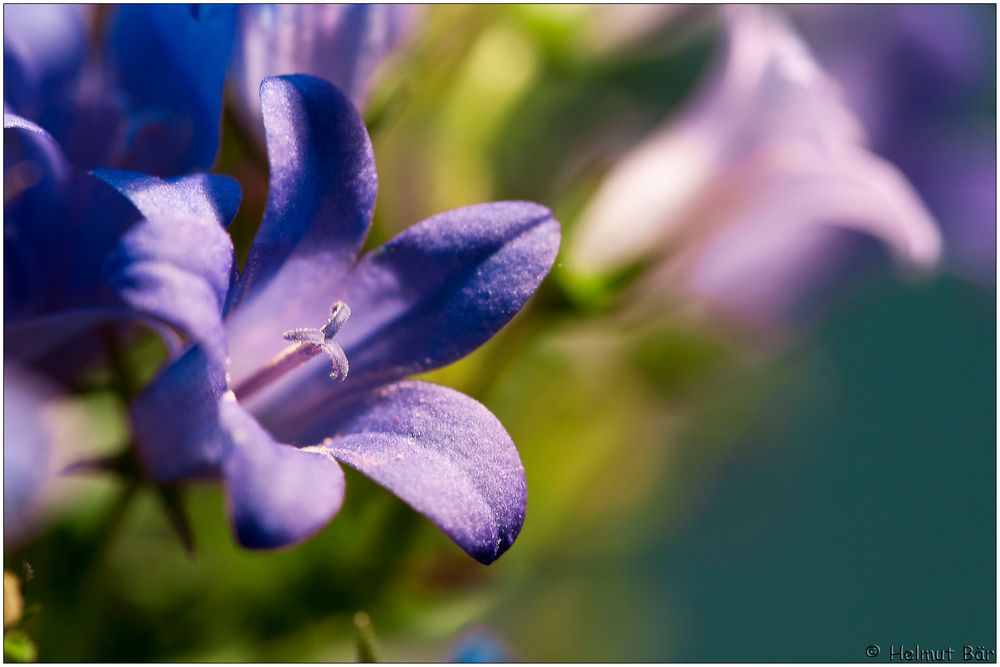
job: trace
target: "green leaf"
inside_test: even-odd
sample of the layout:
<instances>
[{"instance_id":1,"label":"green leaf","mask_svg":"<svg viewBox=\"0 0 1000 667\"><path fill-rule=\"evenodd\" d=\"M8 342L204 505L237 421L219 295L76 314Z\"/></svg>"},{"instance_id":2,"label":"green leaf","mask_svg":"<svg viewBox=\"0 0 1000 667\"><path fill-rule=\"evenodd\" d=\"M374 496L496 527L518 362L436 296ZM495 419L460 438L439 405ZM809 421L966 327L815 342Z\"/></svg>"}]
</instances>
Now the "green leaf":
<instances>
[{"instance_id":1,"label":"green leaf","mask_svg":"<svg viewBox=\"0 0 1000 667\"><path fill-rule=\"evenodd\" d=\"M23 632L19 630L10 630L4 634L4 657L5 661L19 662L34 662L37 658L37 649L33 641Z\"/></svg>"}]
</instances>

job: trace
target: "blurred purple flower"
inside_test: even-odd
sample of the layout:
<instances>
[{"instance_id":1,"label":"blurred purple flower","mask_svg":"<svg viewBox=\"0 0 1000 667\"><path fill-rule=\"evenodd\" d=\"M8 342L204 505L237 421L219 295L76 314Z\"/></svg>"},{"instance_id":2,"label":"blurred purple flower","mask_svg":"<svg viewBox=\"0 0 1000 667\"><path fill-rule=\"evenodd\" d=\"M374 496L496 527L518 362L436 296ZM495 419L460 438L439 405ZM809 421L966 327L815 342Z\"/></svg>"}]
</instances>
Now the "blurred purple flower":
<instances>
[{"instance_id":1,"label":"blurred purple flower","mask_svg":"<svg viewBox=\"0 0 1000 667\"><path fill-rule=\"evenodd\" d=\"M90 359L103 348L97 329L102 324L140 320L158 329L168 342L177 340L173 329L199 340L210 340L213 333L203 330L203 309L219 309L229 283L216 277L218 267L231 268L233 249L224 227L235 214L240 194L236 182L222 176L196 175L164 180L151 176L131 176L143 189L143 196L126 198L95 176L72 166L51 134L20 117L4 113L6 193L4 210L5 298L5 356L29 362L60 378L71 374L76 366Z\"/></svg>"},{"instance_id":2,"label":"blurred purple flower","mask_svg":"<svg viewBox=\"0 0 1000 667\"><path fill-rule=\"evenodd\" d=\"M996 6L950 5L807 6L790 9L819 58L843 87L846 101L856 111L870 135L873 150L894 162L914 183L943 227L948 264L965 276L990 284L995 281L996 215L996 119L995 114Z\"/></svg>"},{"instance_id":3,"label":"blurred purple flower","mask_svg":"<svg viewBox=\"0 0 1000 667\"><path fill-rule=\"evenodd\" d=\"M859 125L838 99L837 91L790 28L770 9L741 6L725 9L726 51L684 113L627 156L612 172L585 211L570 253L570 264L582 272L610 270L638 260L662 258L640 289L660 303L666 290L674 290L732 316L763 326L788 324L838 264L844 229L880 238L902 261L921 268L934 264L940 251L937 228L912 188L892 165L865 150Z\"/></svg>"},{"instance_id":4,"label":"blurred purple flower","mask_svg":"<svg viewBox=\"0 0 1000 667\"><path fill-rule=\"evenodd\" d=\"M262 143L264 134L259 102L260 83L266 77L287 74L307 74L326 79L345 91L359 109L364 109L370 80L380 62L398 46L414 22L418 7L405 5L241 5L236 12L236 42L233 55L231 79L236 112Z\"/></svg>"},{"instance_id":5,"label":"blurred purple flower","mask_svg":"<svg viewBox=\"0 0 1000 667\"><path fill-rule=\"evenodd\" d=\"M141 457L153 477L164 482L204 476L224 480L235 536L247 548L275 548L306 539L339 511L345 489L341 462L360 470L427 516L464 550L484 564L495 560L513 543L523 522L526 498L524 471L515 447L499 422L479 403L448 388L402 378L453 362L485 342L523 306L550 268L559 246L559 226L545 207L523 202L494 203L460 209L427 219L356 261L369 227L377 190L374 157L365 126L349 99L329 83L305 75L265 79L260 91L271 172L268 206L243 272L228 291L226 302L201 328L220 332L168 366L132 406L133 425ZM116 182L129 197L143 197L143 185L129 175ZM215 280L229 279L229 267L218 265Z\"/></svg>"},{"instance_id":6,"label":"blurred purple flower","mask_svg":"<svg viewBox=\"0 0 1000 667\"><path fill-rule=\"evenodd\" d=\"M53 136L72 163L81 168L110 167L167 176L210 167L216 158L220 134L223 84L231 47L234 27L232 6L128 5L113 7L98 49L88 47L88 34L96 29L98 7L89 5L10 5L4 5L5 110L37 124Z\"/></svg>"},{"instance_id":7,"label":"blurred purple flower","mask_svg":"<svg viewBox=\"0 0 1000 667\"><path fill-rule=\"evenodd\" d=\"M212 287L199 282L204 273L197 261L213 262L232 251L228 236L220 227L234 216L240 193L234 181L217 176L194 176L161 183L160 194L176 203L146 221L133 204L85 170L102 167L133 168L160 174L177 174L212 165L218 146L223 81L233 32L232 8L191 9L179 6L124 6L112 8L99 48L88 49L88 34L94 32L98 8L78 5L5 5L4 216L6 355L27 361L63 379L102 351L97 325L138 318L157 326L169 340L177 338L163 323L198 337L190 295L182 308L164 300L151 307L148 292L196 292L207 300ZM159 245L154 237L171 238ZM62 342L73 340L72 351Z\"/></svg>"},{"instance_id":8,"label":"blurred purple flower","mask_svg":"<svg viewBox=\"0 0 1000 667\"><path fill-rule=\"evenodd\" d=\"M58 394L58 390L42 378L15 362L7 362L4 367L4 388L3 503L4 539L9 544L20 541L29 535L36 525L40 502L52 473L51 465L53 438L50 421L46 419L44 413L52 398Z\"/></svg>"},{"instance_id":9,"label":"blurred purple flower","mask_svg":"<svg viewBox=\"0 0 1000 667\"><path fill-rule=\"evenodd\" d=\"M175 350L179 348L178 332L201 341L209 333L200 329L200 310L219 307L229 283L213 284L207 267L232 266L232 245L223 227L235 214L240 188L228 178L203 175L166 180L144 176L146 195L168 203L146 218L147 201L134 204L86 170L104 166L137 168L167 175L210 166L218 148L223 78L228 59L233 24L225 7L197 12L178 6L126 6L113 9L103 46L89 54L88 33L94 28L96 7L68 5L4 5L4 178L4 266L5 400L12 409L5 419L5 535L15 538L25 535L36 521L35 510L48 485L52 425L48 409L58 392L38 371L56 380L68 380L106 352L106 337L128 323L143 322L156 329Z\"/></svg>"},{"instance_id":10,"label":"blurred purple flower","mask_svg":"<svg viewBox=\"0 0 1000 667\"><path fill-rule=\"evenodd\" d=\"M5 535L17 540L33 527L37 502L43 496L51 471L47 465L51 430L48 407L57 393L38 372L58 380L68 380L105 352L106 338L122 325L141 321L157 330L175 351L179 349L178 332L200 341L216 333L202 328L204 308L220 309L229 281L212 282L219 266L231 267L233 250L223 225L235 215L240 190L233 180L216 176L188 176L166 181L150 176L132 176L145 190L135 205L95 176L72 165L50 133L24 119L5 112L4 293L4 401L9 409L4 420Z\"/></svg>"}]
</instances>

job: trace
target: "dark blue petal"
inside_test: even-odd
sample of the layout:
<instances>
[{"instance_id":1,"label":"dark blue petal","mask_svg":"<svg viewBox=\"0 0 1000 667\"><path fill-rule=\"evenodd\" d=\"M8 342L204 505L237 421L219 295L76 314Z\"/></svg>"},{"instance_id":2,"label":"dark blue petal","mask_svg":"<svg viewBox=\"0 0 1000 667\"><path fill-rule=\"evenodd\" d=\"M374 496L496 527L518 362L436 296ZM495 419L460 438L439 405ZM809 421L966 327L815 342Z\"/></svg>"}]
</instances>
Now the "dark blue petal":
<instances>
[{"instance_id":1,"label":"dark blue petal","mask_svg":"<svg viewBox=\"0 0 1000 667\"><path fill-rule=\"evenodd\" d=\"M5 293L18 292L17 301L22 307L16 316L40 315L71 308L109 306L101 271L105 257L127 228L139 219L139 212L123 197L103 182L71 167L52 137L40 128L18 117L4 113L5 156L5 250L10 249L18 258L17 284L5 287ZM5 312L5 321L10 321L10 315Z\"/></svg>"},{"instance_id":2,"label":"dark blue petal","mask_svg":"<svg viewBox=\"0 0 1000 667\"><path fill-rule=\"evenodd\" d=\"M238 540L243 547L264 549L284 547L308 538L328 523L339 510L344 497L344 475L339 465L327 454L317 451L305 451L276 442L229 394L220 405L221 422L231 441L224 459L223 470L232 522Z\"/></svg>"},{"instance_id":3,"label":"dark blue petal","mask_svg":"<svg viewBox=\"0 0 1000 667\"><path fill-rule=\"evenodd\" d=\"M10 184L17 194L29 185L46 181L55 186L66 185L73 171L57 141L44 129L32 121L9 111L4 107L4 122L5 138L12 137L12 145L8 146L4 152L4 170L6 179L9 171L16 168L25 161L32 162L32 173L28 175L14 174L16 178L25 178L29 182L24 185L17 181ZM5 202L11 197L7 196Z\"/></svg>"},{"instance_id":4,"label":"dark blue petal","mask_svg":"<svg viewBox=\"0 0 1000 667\"><path fill-rule=\"evenodd\" d=\"M230 280L232 249L219 216L231 216L238 199L238 187L223 177L194 177L173 183L127 174L103 173L104 178L129 195L155 219L125 231L142 216L127 198L103 181L70 166L52 137L39 127L11 114L5 114L5 169L8 199L5 203L5 254L14 260L5 264L5 329L8 355L42 364L51 374L66 378L104 353L104 341L97 328L107 323L119 327L139 321L156 328L170 348L176 350L175 338L150 318L165 319L209 344L222 338L220 312ZM167 212L186 214L191 220L160 219ZM73 349L72 360L62 354L69 343Z\"/></svg>"},{"instance_id":5,"label":"dark blue petal","mask_svg":"<svg viewBox=\"0 0 1000 667\"><path fill-rule=\"evenodd\" d=\"M329 435L322 446L342 462L361 471L424 514L471 556L485 565L493 562L513 544L523 524L527 498L525 474L515 446L499 421L478 402L451 389L423 382L403 382L346 397L311 435L316 442Z\"/></svg>"},{"instance_id":6,"label":"dark blue petal","mask_svg":"<svg viewBox=\"0 0 1000 667\"><path fill-rule=\"evenodd\" d=\"M105 268L107 282L126 304L137 312L154 316L178 328L204 347L207 353L222 361L227 355L222 315L233 272L234 254L232 243L224 228L235 214L241 196L238 184L227 176L197 175L165 181L159 178L131 173L102 170L95 173L131 200L146 218L126 233L108 258Z\"/></svg>"},{"instance_id":7,"label":"dark blue petal","mask_svg":"<svg viewBox=\"0 0 1000 667\"><path fill-rule=\"evenodd\" d=\"M8 112L5 107L4 120L5 147L4 152L4 322L25 316L39 307L44 298L47 246L59 246L64 227L65 219L58 205L69 190L72 170L55 140L44 130L32 122Z\"/></svg>"},{"instance_id":8,"label":"dark blue petal","mask_svg":"<svg viewBox=\"0 0 1000 667\"><path fill-rule=\"evenodd\" d=\"M223 84L231 49L234 30L234 7L223 5L210 6L195 12L182 5L122 5L116 11L109 30L108 56L112 73L125 96L135 131L125 166L130 169L165 176L210 167L215 160L220 136Z\"/></svg>"},{"instance_id":9,"label":"dark blue petal","mask_svg":"<svg viewBox=\"0 0 1000 667\"><path fill-rule=\"evenodd\" d=\"M357 107L363 108L369 81L381 61L398 45L414 18L416 7L404 5L240 5L237 11L237 30L231 77L237 111L258 138L264 140L258 93L261 82L265 77L288 74L313 75L331 82L345 92Z\"/></svg>"},{"instance_id":10,"label":"dark blue petal","mask_svg":"<svg viewBox=\"0 0 1000 667\"><path fill-rule=\"evenodd\" d=\"M274 343L282 344L281 333L293 326L311 326L314 319L322 325L332 303L331 294L355 259L368 231L376 194L377 185L372 148L364 123L348 99L331 84L306 75L265 79L261 87L271 172L267 209L238 286L230 326L234 363L254 367L268 357Z\"/></svg>"}]
</instances>

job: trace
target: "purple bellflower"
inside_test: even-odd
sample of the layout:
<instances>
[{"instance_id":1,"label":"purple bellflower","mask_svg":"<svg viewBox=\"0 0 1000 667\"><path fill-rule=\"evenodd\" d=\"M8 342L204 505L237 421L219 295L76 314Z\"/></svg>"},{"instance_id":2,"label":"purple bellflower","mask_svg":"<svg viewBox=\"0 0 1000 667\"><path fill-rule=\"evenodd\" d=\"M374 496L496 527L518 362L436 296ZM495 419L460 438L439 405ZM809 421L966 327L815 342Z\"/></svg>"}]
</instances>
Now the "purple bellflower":
<instances>
[{"instance_id":1,"label":"purple bellflower","mask_svg":"<svg viewBox=\"0 0 1000 667\"><path fill-rule=\"evenodd\" d=\"M236 36L230 75L235 111L262 144L264 136L258 93L261 82L266 77L287 74L307 74L328 80L344 91L359 109L364 109L370 81L380 62L399 45L416 20L417 7L405 5L240 5L236 11Z\"/></svg>"},{"instance_id":2,"label":"purple bellflower","mask_svg":"<svg viewBox=\"0 0 1000 667\"><path fill-rule=\"evenodd\" d=\"M37 507L50 486L52 454L63 444L55 440L50 408L63 391L49 380L67 381L106 352L107 341L125 325L141 321L159 332L173 352L181 349L181 336L202 340L200 308L217 308L228 284L214 285L207 267L231 262L232 249L223 227L236 212L240 188L228 178L204 175L178 177L168 181L145 176L146 195L165 202L155 215L148 218L128 199L88 170L97 167L137 168L160 174L178 174L212 165L218 146L223 82L233 27L229 7L194 12L181 6L127 6L110 9L105 40L89 45L97 20L97 7L70 5L5 5L4 10L4 257L5 400L10 408L4 420L5 535L16 541L37 527Z\"/></svg>"},{"instance_id":3,"label":"purple bellflower","mask_svg":"<svg viewBox=\"0 0 1000 667\"><path fill-rule=\"evenodd\" d=\"M124 196L95 175L74 167L50 133L22 118L4 114L5 166L9 199L5 199L5 356L41 366L62 378L94 348L101 348L95 329L100 325L139 319L156 328L175 349L180 344L177 333L208 341L213 333L204 331L202 309L217 310L229 282L217 282L214 273L218 264L232 265L232 246L223 226L234 217L240 198L239 186L228 177L197 175L165 180L152 176L133 176L134 182L143 184L143 198ZM162 205L153 211L150 200Z\"/></svg>"},{"instance_id":4,"label":"purple bellflower","mask_svg":"<svg viewBox=\"0 0 1000 667\"><path fill-rule=\"evenodd\" d=\"M5 111L37 124L54 137L72 163L83 169L102 167L135 170L165 177L211 167L219 145L223 86L234 30L232 6L126 5L113 7L99 47L90 48L87 36L96 30L98 8L91 5L9 5L4 6Z\"/></svg>"},{"instance_id":5,"label":"purple bellflower","mask_svg":"<svg viewBox=\"0 0 1000 667\"><path fill-rule=\"evenodd\" d=\"M881 240L905 264L923 268L935 263L941 250L937 226L913 189L895 167L866 149L859 124L841 102L836 89L789 26L771 9L736 5L725 9L726 49L686 110L623 159L602 185L584 213L569 254L569 263L581 272L601 272L644 259L660 260L637 287L641 301L661 305L668 291L730 317L766 329L780 329L800 317L815 289L840 267L843 241L855 233Z\"/></svg>"},{"instance_id":6,"label":"purple bellflower","mask_svg":"<svg viewBox=\"0 0 1000 667\"><path fill-rule=\"evenodd\" d=\"M200 175L161 180L155 177L101 172L100 168L131 169L170 177L213 164L219 143L223 80L230 60L236 10L232 7L125 6L101 9L84 5L8 5L4 7L4 135L5 358L21 370L8 374L6 399L32 405L5 421L7 468L5 488L11 490L9 526L27 526L34 494L13 491L43 488L32 480L48 474L40 463L30 471L26 463L50 449L46 407L59 392L53 385L36 392L43 380L28 367L65 381L105 352L109 328L140 321L156 329L174 356L183 347L183 338L203 342L208 350L220 338L218 330L208 330L228 291L229 279L217 270L232 267L232 246L224 227L235 214L240 195L236 182L221 176ZM359 92L369 64L358 55L355 65ZM142 189L129 199L104 182L108 178L122 191ZM359 47L382 48L368 38Z\"/></svg>"},{"instance_id":7,"label":"purple bellflower","mask_svg":"<svg viewBox=\"0 0 1000 667\"><path fill-rule=\"evenodd\" d=\"M988 5L937 5L812 6L789 8L822 62L843 87L846 101L858 115L871 137L872 148L898 166L913 181L940 223L945 239L946 264L963 275L991 285L995 280L996 246L996 124L995 113L996 9Z\"/></svg>"},{"instance_id":8,"label":"purple bellflower","mask_svg":"<svg viewBox=\"0 0 1000 667\"><path fill-rule=\"evenodd\" d=\"M327 82L304 74L264 79L260 92L271 172L268 206L243 271L232 281L230 264L216 264L213 283L229 285L217 311L203 314L202 331L214 331L164 370L130 407L141 460L155 479L166 482L195 478L221 479L225 486L231 520L238 541L248 548L277 548L295 543L318 531L340 510L344 492L343 463L361 471L428 517L473 558L490 564L512 544L522 525L526 503L525 472L513 443L498 420L479 403L451 389L404 377L451 363L485 342L518 312L550 269L559 246L560 228L546 208L526 202L506 202L467 207L428 218L357 260L371 220L377 185L373 151L364 123L346 95ZM161 203L148 200L145 184L130 174L104 173L150 217Z\"/></svg>"},{"instance_id":9,"label":"purple bellflower","mask_svg":"<svg viewBox=\"0 0 1000 667\"><path fill-rule=\"evenodd\" d=\"M189 293L203 268L194 265L219 244L202 237L218 233L228 244L228 236L204 222L214 216L218 225L232 219L239 201L239 186L224 177L200 175L159 182L159 194L178 203L149 221L124 197L88 171L95 168L126 168L173 175L212 165L218 148L223 83L233 32L232 8L191 9L179 6L125 6L113 8L100 48L88 54L88 34L96 21L96 7L72 5L5 5L4 214L6 355L28 361L62 378L73 373L73 367L95 357L101 347L94 330L98 324L139 317L158 327L170 341L177 338L163 323L193 335L190 303L173 310L167 300L154 303L145 292L170 289ZM185 227L205 227L180 242L158 245L152 237L171 235L172 219L187 212ZM176 244L190 242L190 252L177 252ZM198 285L207 298L210 286ZM61 342L73 340L72 352Z\"/></svg>"},{"instance_id":10,"label":"purple bellflower","mask_svg":"<svg viewBox=\"0 0 1000 667\"><path fill-rule=\"evenodd\" d=\"M175 352L182 346L179 334L200 340L214 333L200 329L204 308L218 309L229 282L213 283L217 264L231 265L233 250L223 226L236 213L240 188L228 178L206 175L181 177L167 181L151 176L134 178L144 184L145 198L162 201L160 209L147 217L124 196L93 175L74 167L50 133L22 118L5 113L4 306L5 404L10 408L4 418L4 449L5 535L16 541L35 528L36 509L52 473L49 453L59 448L50 421L49 407L62 391L49 380L67 380L104 352L106 339L122 324L142 322L156 329Z\"/></svg>"}]
</instances>

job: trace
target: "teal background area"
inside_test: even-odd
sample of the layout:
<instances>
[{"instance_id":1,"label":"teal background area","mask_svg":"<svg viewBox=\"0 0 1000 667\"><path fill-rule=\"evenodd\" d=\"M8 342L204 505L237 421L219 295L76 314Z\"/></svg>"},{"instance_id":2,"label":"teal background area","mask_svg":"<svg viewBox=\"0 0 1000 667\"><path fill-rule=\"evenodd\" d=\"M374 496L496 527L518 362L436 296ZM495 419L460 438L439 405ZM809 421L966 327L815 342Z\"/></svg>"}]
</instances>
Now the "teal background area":
<instances>
[{"instance_id":1,"label":"teal background area","mask_svg":"<svg viewBox=\"0 0 1000 667\"><path fill-rule=\"evenodd\" d=\"M996 471L995 307L993 295L954 280L943 279L931 284L914 286L886 283L863 294L822 328L797 361L822 364L827 385L821 395L796 401L798 407L777 442L751 443L724 466L711 499L689 519L686 528L650 556L658 589L686 613L674 619L669 659L685 661L784 660L867 661L864 648L875 643L883 649L879 661L888 661L890 644L935 648L996 645Z\"/></svg>"}]
</instances>

